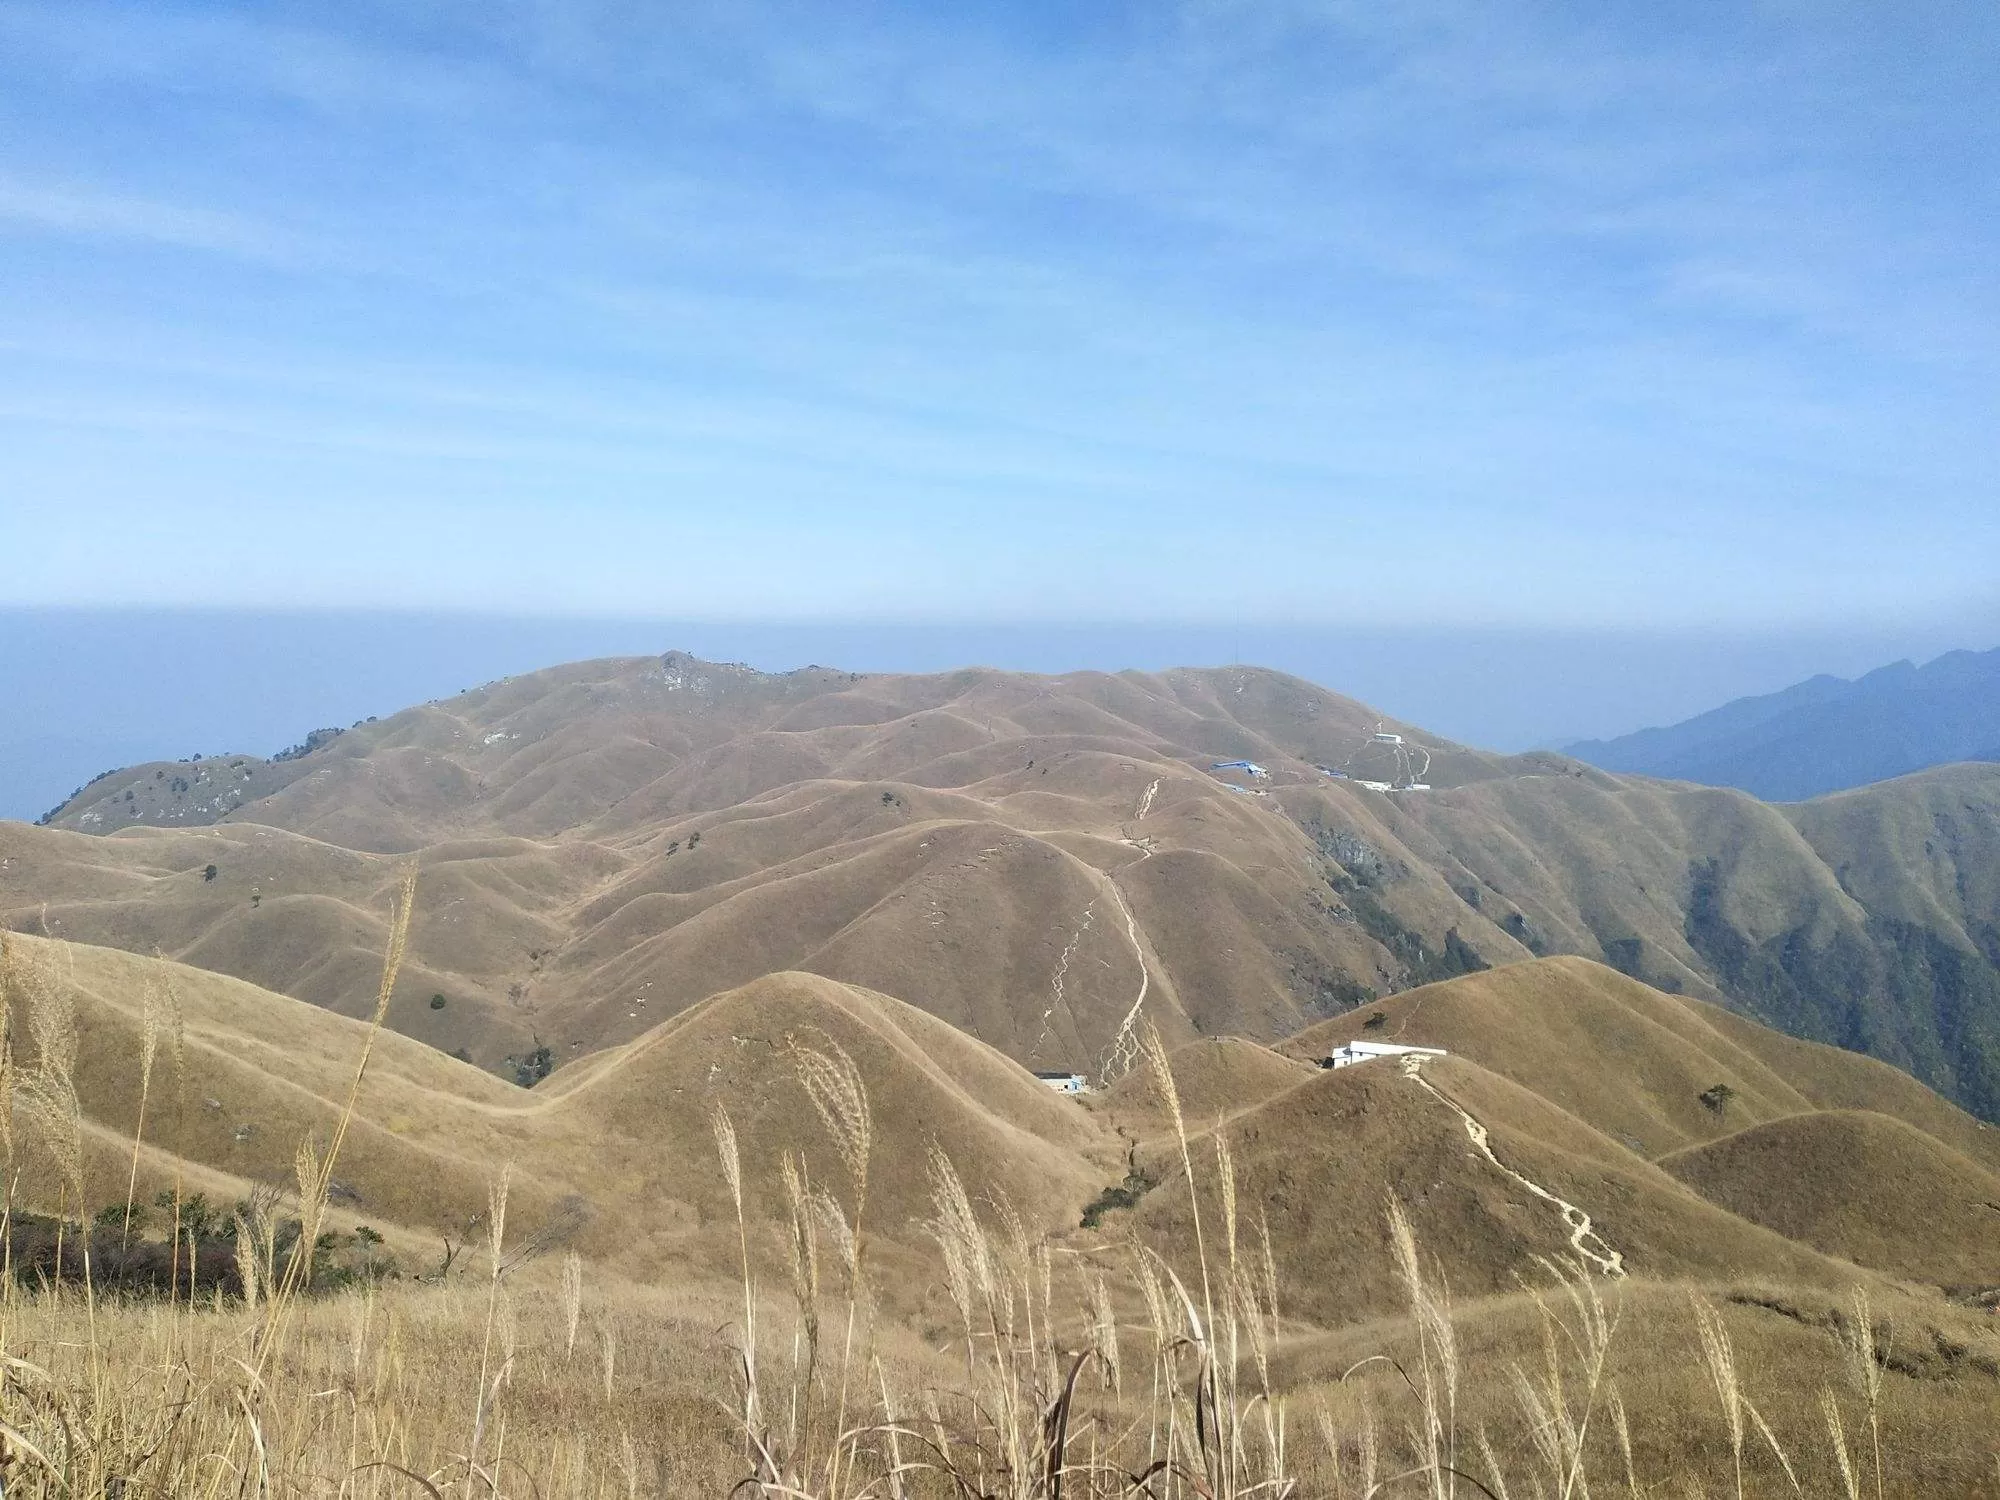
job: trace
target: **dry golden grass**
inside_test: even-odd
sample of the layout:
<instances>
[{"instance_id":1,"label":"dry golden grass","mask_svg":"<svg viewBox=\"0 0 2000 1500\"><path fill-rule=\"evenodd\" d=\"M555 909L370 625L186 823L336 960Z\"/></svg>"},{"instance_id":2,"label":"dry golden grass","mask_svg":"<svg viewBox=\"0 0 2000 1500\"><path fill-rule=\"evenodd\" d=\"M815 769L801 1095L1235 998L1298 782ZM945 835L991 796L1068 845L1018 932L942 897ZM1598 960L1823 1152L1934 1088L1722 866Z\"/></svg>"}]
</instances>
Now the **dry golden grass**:
<instances>
[{"instance_id":1,"label":"dry golden grass","mask_svg":"<svg viewBox=\"0 0 2000 1500\"><path fill-rule=\"evenodd\" d=\"M1740 1432L1747 1494L1843 1495L1839 1450L1825 1421L1828 1396L1839 1412L1849 1458L1874 1494L1872 1447L1880 1436L1886 1495L1977 1496L2000 1492L1991 1415L2000 1396L2000 1349L1989 1321L1923 1298L1890 1292L1862 1300L1825 1294L1802 1294L1742 1283L1596 1282L1610 1330L1598 1395L1607 1402L1585 1435L1584 1453L1593 1488L1623 1495L1628 1451L1641 1494L1689 1494L1691 1480L1712 1496L1735 1494L1736 1435ZM1515 1368L1548 1389L1547 1310L1561 1311L1570 1331L1556 1336L1562 1350L1589 1350L1583 1320L1567 1292L1544 1274L1538 1299L1528 1291L1459 1305L1452 1310L1458 1358L1468 1375L1459 1392L1460 1430L1476 1435L1483 1429L1515 1485L1539 1461L1539 1415L1524 1403ZM1298 1339L1289 1350L1278 1377L1300 1400L1325 1400L1351 1424L1363 1407L1392 1411L1410 1395L1399 1374L1377 1362L1341 1376L1371 1354L1386 1353L1409 1367L1417 1349L1417 1331L1394 1313L1370 1325ZM1582 1373L1566 1360L1566 1379Z\"/></svg>"},{"instance_id":2,"label":"dry golden grass","mask_svg":"<svg viewBox=\"0 0 2000 1500\"><path fill-rule=\"evenodd\" d=\"M1058 1269L1054 1327L1043 1341L1041 1292L1026 1295L1004 1228L974 1215L986 1245L990 1308L976 1263L967 1286L971 1333L940 1354L894 1326L870 1328L844 1428L834 1419L839 1358L817 1375L812 1448L789 1447L798 1307L787 1295L758 1296L761 1448L746 1458L740 1368L741 1292L720 1283L649 1290L585 1277L575 1344L552 1265L508 1273L495 1307L488 1381L477 1376L489 1318L485 1287L401 1284L306 1303L259 1385L249 1381L260 1321L245 1307L99 1306L93 1331L78 1298L17 1297L0 1319L5 1385L10 1495L96 1494L122 1476L126 1494L414 1495L423 1488L383 1462L425 1477L442 1495L723 1496L771 1454L804 1494L884 1494L894 1426L907 1463L950 1461L998 1494L1047 1495L1043 1423L1078 1355L1089 1352L1073 1403L1068 1494L1121 1494L1105 1465L1142 1472L1172 1445L1199 1474L1204 1453L1194 1434L1198 1350L1182 1342L1176 1381L1156 1365L1155 1312L1180 1341L1192 1337L1181 1295L1156 1271L1159 1308L1107 1322L1065 1305ZM1444 1303L1335 1336L1282 1333L1272 1349L1268 1408L1249 1331L1237 1324L1239 1371L1217 1454L1238 1442L1236 1496L1269 1475L1267 1441L1283 1422L1287 1476L1300 1495L1363 1496L1363 1451L1372 1441L1376 1482L1443 1456L1497 1492L1496 1471L1515 1493L1563 1493L1553 1474L1580 1464L1593 1489L1623 1495L1627 1446L1642 1493L1733 1495L1731 1430L1705 1359L1686 1288L1548 1282L1541 1300L1561 1324L1552 1367L1543 1312L1526 1294L1458 1309ZM1871 1430L1881 1433L1885 1496L2000 1494L1991 1415L2000 1384L1990 1373L1925 1369L1935 1332L1914 1308L1874 1309L1883 1343L1858 1370L1841 1337L1857 1323L1837 1302L1768 1311L1748 1287L1706 1291L1722 1322L1738 1382L1798 1475L1798 1492L1744 1408L1746 1493L1841 1495L1840 1466L1823 1410L1831 1396L1863 1494L1874 1494ZM946 1493L935 1470L904 1473L909 1494ZM1449 1494L1449 1475L1418 1474L1414 1489ZM1028 1316L1053 1361L1029 1357ZM1875 1370L1879 1421L1871 1425L1867 1370ZM1559 1390L1571 1431L1549 1423ZM820 1313L828 1329L845 1317L830 1298ZM997 1427L974 1415L974 1404L1009 1416ZM845 1433L838 1470L828 1469L832 1437ZM33 1453L69 1468L59 1483ZM1199 1494L1185 1482L1152 1493ZM1118 1388L1103 1387L1115 1356Z\"/></svg>"},{"instance_id":3,"label":"dry golden grass","mask_svg":"<svg viewBox=\"0 0 2000 1500\"><path fill-rule=\"evenodd\" d=\"M594 1276L577 1262L509 1262L504 1177L494 1183L484 1262L452 1283L392 1285L306 1300L279 1278L277 1303L95 1305L76 1294L7 1292L0 1309L9 1494L462 1496L901 1495L1249 1497L1589 1493L1827 1494L1979 1494L1996 1457L1989 1415L2000 1392L2000 1348L1915 1297L1799 1300L1751 1287L1686 1288L1600 1281L1580 1267L1544 1262L1527 1291L1458 1310L1398 1204L1368 1214L1397 1269L1401 1307L1373 1325L1315 1335L1283 1316L1276 1254L1227 1150L1176 1129L1175 1153L1213 1211L1191 1260L1132 1247L1101 1268L1057 1256L1004 1202L975 1203L942 1152L931 1165L932 1222L954 1326L931 1342L878 1315L863 1220L873 1109L843 1053L831 1046L798 1059L845 1175L821 1185L797 1168L790 1252L777 1267L744 1249L743 1281L646 1290ZM717 1176L733 1194L747 1172L730 1123L716 1118ZM1168 1114L1180 1113L1158 1042L1149 1057Z\"/></svg>"},{"instance_id":4,"label":"dry golden grass","mask_svg":"<svg viewBox=\"0 0 2000 1500\"><path fill-rule=\"evenodd\" d=\"M777 971L807 971L913 1002L1029 1066L1090 1068L1115 1034L1144 972L1155 1018L1171 1041L1230 1033L1274 1042L1346 998L1413 982L1452 934L1494 965L1550 950L1618 961L1666 987L1715 999L1731 968L1711 939L1830 960L1844 945L1901 963L1878 919L1907 921L1972 964L2000 910L2000 770L1960 767L1787 810L1730 792L1612 777L1544 755L1501 757L1440 745L1428 795L1390 798L1324 776L1378 716L1314 685L1254 669L1042 678L995 672L867 678L818 669L773 676L673 656L570 664L364 724L303 759L139 766L96 781L46 829L0 823L0 925L35 931L41 906L59 936L176 959L361 1016L397 855L418 852L438 916L416 934L389 1026L500 1075L544 1043L562 1062L635 1040L661 1019ZM1937 1031L1960 986L1946 961L1929 985L1865 979L1872 1045L1991 1112L1975 1049ZM1623 1127L1652 1156L1707 1138L1702 1119L1683 1117L1681 1079L1662 1074ZM1239 797L1209 766L1245 754L1272 767L1268 798ZM1851 1034L1809 998L1786 1022L1817 1034ZM1753 1077L1739 1094L1771 1117L1783 1101ZM1741 1004L1776 1004L1763 981L1737 976ZM1560 1102L1610 1131L1583 1098Z\"/></svg>"},{"instance_id":5,"label":"dry golden grass","mask_svg":"<svg viewBox=\"0 0 2000 1500\"><path fill-rule=\"evenodd\" d=\"M488 1307L484 1291L470 1285L386 1287L308 1303L296 1314L280 1352L259 1364L264 1321L248 1307L100 1306L88 1321L76 1298L21 1297L0 1315L8 1372L0 1417L8 1426L8 1493L24 1495L412 1495L421 1489L393 1466L427 1476L449 1494L487 1494L490 1472L503 1493L591 1496L724 1492L740 1460L715 1397L725 1379L718 1359L692 1363L693 1350L714 1355L715 1329L729 1314L720 1293L619 1291L615 1297L583 1296L579 1339L571 1346L560 1300L531 1284L505 1290L495 1304L489 1380L478 1378Z\"/></svg>"},{"instance_id":6,"label":"dry golden grass","mask_svg":"<svg viewBox=\"0 0 2000 1500\"><path fill-rule=\"evenodd\" d=\"M141 1303L101 1295L89 1269L38 1288L0 1281L0 1464L9 1495L716 1496L1153 1500L1618 1493L1922 1495L2000 1493L2000 1348L1985 1317L1823 1259L1700 1202L1648 1162L1610 1171L1615 1143L1514 1083L1454 1058L1414 1081L1383 1065L1310 1076L1237 1058L1278 1092L1214 1130L1189 1115L1177 1079L1202 1075L1149 1029L1143 1063L1161 1135L1150 1147L1154 1194L1108 1236L1054 1232L1074 1203L1031 1202L1040 1161L1081 1180L1101 1134L1090 1118L921 1012L803 975L751 988L509 1110L470 1091L454 1100L490 1157L398 1157L372 1119L457 1076L383 1028L414 906L406 876L367 1024L320 1015L323 1045L270 1105L294 1104L284 1193L251 1198L236 1225L233 1284ZM8 1180L63 1223L131 1202L147 1170L140 1100L155 1092L177 1117L190 1063L225 1004L190 989L188 1014L145 991L107 1002L96 958L62 944L9 938L0 968L0 1072L14 1087ZM668 1286L643 1286L579 1255L547 1256L534 1196L556 1183L548 1140L612 1142L609 1125L646 1117L681 1201L701 1203L708 1254ZM414 1159L433 1177L406 1192L477 1191L476 1233L447 1276L316 1294L313 1245L347 1172L392 1175ZM1560 1220L1480 1163L1448 1098L1480 1113L1500 1158L1604 1209L1607 1238L1706 1213L1785 1253L1751 1263L1776 1278L1608 1279L1564 1254ZM116 1095L124 1081L132 1139L120 1141L81 1102ZM690 1088L727 1060L750 1087ZM1452 1208L1465 1193L1489 1195L1480 1221ZM983 1092L1011 1102L1004 1115L966 1103ZM176 1254L184 1168L173 1156ZM286 1022L245 1017L246 1038Z\"/></svg>"},{"instance_id":7,"label":"dry golden grass","mask_svg":"<svg viewBox=\"0 0 2000 1500\"><path fill-rule=\"evenodd\" d=\"M1399 873L1384 899L1435 947L1449 926L1496 962L1527 953L1497 922L1517 907L1558 947L1595 956L1621 931L1641 937L1690 984L1705 984L1682 935L1688 861L1737 844L1753 935L1840 904L1837 886L1779 812L1722 794L1551 774L1548 757L1503 758L1446 746L1432 779L1450 796L1397 803L1325 781L1311 763L1341 760L1377 715L1312 685L1260 671L1040 678L998 673L856 680L828 671L769 677L653 658L558 667L359 727L309 758L269 766L244 757L132 768L97 783L49 829L0 831L0 909L14 923L45 898L65 936L176 956L327 1005L351 1001L380 932L367 915L399 852L422 849L431 888L454 916L419 938L394 1024L448 1048L469 1043L488 1065L527 1037L513 985L565 1009L562 1043L622 1041L636 983L653 982L653 1004L686 1003L777 968L807 968L913 999L943 988L998 1042L1015 1013L997 1000L1033 970L1038 987L1082 916L1060 850L1101 871L1129 862L1137 833L1177 859L1139 872L1147 928L1186 1007L1235 1010L1210 1027L1272 1037L1302 1018L1286 948L1371 986L1387 956L1352 925L1301 916L1325 895L1307 841L1279 810L1366 838ZM985 910L952 917L952 938L995 942L1000 959L964 977L919 945L841 938L849 917L887 934L908 899L935 887L974 886ZM923 844L933 832L1024 840L1036 856L962 880L963 853ZM1268 803L1227 794L1203 760L1241 753L1273 764L1277 793ZM1842 848L1841 865L1916 875L1922 862L1897 849ZM647 955L602 941L604 924L631 903L626 931L655 916ZM760 955L770 910L795 902L789 952ZM1093 965L1077 967L1084 1006L1115 1003L1120 985ZM249 798L227 821L204 825L225 782ZM200 811L170 790L190 776L209 776ZM1116 964L1118 935L1098 925L1085 940ZM80 838L68 830L110 831L138 818L126 839ZM1141 829L1135 811L1152 781L1163 783ZM1471 875L1491 906L1460 899ZM1055 905L1068 931L1033 919ZM440 1014L424 1004L435 990L453 998ZM661 929L707 919L674 939Z\"/></svg>"},{"instance_id":8,"label":"dry golden grass","mask_svg":"<svg viewBox=\"0 0 2000 1500\"><path fill-rule=\"evenodd\" d=\"M1903 1121L1865 1111L1818 1111L1773 1121L1665 1158L1661 1165L1712 1201L1749 1220L1844 1259L1941 1286L2000 1287L2000 1173L1989 1172Z\"/></svg>"},{"instance_id":9,"label":"dry golden grass","mask_svg":"<svg viewBox=\"0 0 2000 1500\"><path fill-rule=\"evenodd\" d=\"M1169 1064L1185 1118L1202 1126L1262 1105L1278 1095L1315 1077L1314 1066L1241 1037L1216 1037L1189 1042L1170 1051ZM1139 1069L1129 1073L1088 1102L1116 1124L1142 1137L1156 1136L1172 1128L1151 1069Z\"/></svg>"}]
</instances>

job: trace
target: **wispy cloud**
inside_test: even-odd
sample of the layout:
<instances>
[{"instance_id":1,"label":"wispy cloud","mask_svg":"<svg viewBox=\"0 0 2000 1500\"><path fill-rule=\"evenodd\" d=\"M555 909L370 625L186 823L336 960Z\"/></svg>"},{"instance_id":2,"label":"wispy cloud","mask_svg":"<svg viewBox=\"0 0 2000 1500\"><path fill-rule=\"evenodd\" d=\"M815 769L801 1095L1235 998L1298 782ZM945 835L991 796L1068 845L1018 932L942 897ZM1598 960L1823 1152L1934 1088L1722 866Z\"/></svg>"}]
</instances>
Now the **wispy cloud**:
<instances>
[{"instance_id":1,"label":"wispy cloud","mask_svg":"<svg viewBox=\"0 0 2000 1500\"><path fill-rule=\"evenodd\" d=\"M72 186L36 183L0 176L0 224L55 234L92 239L128 240L279 264L295 264L301 260L306 244L294 235L243 215Z\"/></svg>"},{"instance_id":2,"label":"wispy cloud","mask_svg":"<svg viewBox=\"0 0 2000 1500\"><path fill-rule=\"evenodd\" d=\"M495 100L495 84L472 58L425 55L407 47L375 45L339 25L307 25L251 11L83 0L19 0L0 11L0 41L17 64L48 68L85 90L163 90L232 101L279 99L338 114L460 115ZM364 22L365 6L352 6L349 21Z\"/></svg>"},{"instance_id":3,"label":"wispy cloud","mask_svg":"<svg viewBox=\"0 0 2000 1500\"><path fill-rule=\"evenodd\" d=\"M1365 595L1501 614L1564 606L1626 615L1726 608L1761 567L1760 610L1820 609L1837 589L1919 588L1918 541L1955 528L1965 556L1998 524L1993 460L1994 184L1975 167L1977 69L1874 67L1924 54L1922 37L1856 38L1841 18L1560 13L1532 5L1219 0L1083 14L996 5L940 11L519 1L412 8L366 0L309 18L192 5L24 2L0 10L0 123L20 145L0 186L0 253L34 265L34 296L0 276L0 317L12 341L0 407L34 454L7 473L67 493L65 462L104 493L248 496L296 471L324 508L391 492L456 515L481 504L505 536L647 512L650 537L699 523L747 557L780 547L801 513L847 506L860 530L897 531L926 562L907 597L1036 598L1093 587L1070 558L1109 536L1173 598L1308 613ZM358 568L362 549L269 513L247 546ZM1893 498L1900 539L1861 545ZM896 587L855 548L848 576Z\"/></svg>"}]
</instances>

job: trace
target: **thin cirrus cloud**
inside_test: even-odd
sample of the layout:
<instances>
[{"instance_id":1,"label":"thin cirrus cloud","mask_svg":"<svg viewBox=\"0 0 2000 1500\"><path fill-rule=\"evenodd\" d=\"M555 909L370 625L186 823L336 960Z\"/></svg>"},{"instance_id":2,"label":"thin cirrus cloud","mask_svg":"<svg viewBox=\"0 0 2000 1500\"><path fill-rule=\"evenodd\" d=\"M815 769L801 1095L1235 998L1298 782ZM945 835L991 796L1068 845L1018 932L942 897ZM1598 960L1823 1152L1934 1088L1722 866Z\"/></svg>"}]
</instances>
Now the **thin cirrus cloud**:
<instances>
[{"instance_id":1,"label":"thin cirrus cloud","mask_svg":"<svg viewBox=\"0 0 2000 1500\"><path fill-rule=\"evenodd\" d=\"M18 232L37 232L83 240L129 240L157 246L277 263L297 261L303 247L295 237L237 214L57 183L36 183L0 176L0 221Z\"/></svg>"},{"instance_id":2,"label":"thin cirrus cloud","mask_svg":"<svg viewBox=\"0 0 2000 1500\"><path fill-rule=\"evenodd\" d=\"M1413 600L1458 619L1637 626L1977 609L1993 597L1993 129L1973 106L2000 26L1967 7L1951 46L1928 17L1204 0L1087 13L586 4L17 5L0 15L0 124L18 144L0 181L0 507L26 546L0 562L0 597L429 602L531 581L539 607L643 611L663 605L643 569L606 556L623 539L674 553L705 610L742 615L782 577L786 613L1333 617ZM348 519L380 514L432 541L422 601ZM94 562L73 518L145 525L148 570Z\"/></svg>"}]
</instances>

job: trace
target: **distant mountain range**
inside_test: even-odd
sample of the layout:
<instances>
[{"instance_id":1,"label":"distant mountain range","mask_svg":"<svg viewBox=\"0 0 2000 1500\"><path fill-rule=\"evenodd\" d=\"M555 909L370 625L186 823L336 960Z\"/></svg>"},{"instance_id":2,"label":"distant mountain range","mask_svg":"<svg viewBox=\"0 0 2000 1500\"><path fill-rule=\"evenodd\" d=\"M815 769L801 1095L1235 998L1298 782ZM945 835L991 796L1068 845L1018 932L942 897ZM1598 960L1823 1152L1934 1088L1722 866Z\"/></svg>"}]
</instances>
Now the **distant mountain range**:
<instances>
[{"instance_id":1,"label":"distant mountain range","mask_svg":"<svg viewBox=\"0 0 2000 1500\"><path fill-rule=\"evenodd\" d=\"M351 1014L375 993L387 893L412 855L423 865L425 902L387 1023L436 1049L516 1080L626 1044L713 996L789 970L895 997L1033 1069L1102 1072L1143 1014L1171 1045L1230 1034L1268 1043L1424 983L1561 953L1605 963L1656 989L1723 1003L1792 1035L1872 1053L2000 1123L2000 764L1959 766L1779 807L1738 792L1610 774L1549 752L1503 757L1450 743L1307 681L1251 667L1045 677L983 669L914 676L809 668L775 675L673 653L571 664L511 678L306 741L282 758L229 755L147 763L100 776L38 826L0 821L0 927L171 959ZM1360 773L1384 731L1423 752L1428 791L1391 793Z\"/></svg>"},{"instance_id":2,"label":"distant mountain range","mask_svg":"<svg viewBox=\"0 0 2000 1500\"><path fill-rule=\"evenodd\" d=\"M2000 760L2000 649L1983 652L1955 651L1919 667L1903 660L1850 681L1822 674L1774 694L1740 699L1676 725L1568 745L1565 752L1606 770L1739 788L1769 801L1796 801L1955 762Z\"/></svg>"}]
</instances>

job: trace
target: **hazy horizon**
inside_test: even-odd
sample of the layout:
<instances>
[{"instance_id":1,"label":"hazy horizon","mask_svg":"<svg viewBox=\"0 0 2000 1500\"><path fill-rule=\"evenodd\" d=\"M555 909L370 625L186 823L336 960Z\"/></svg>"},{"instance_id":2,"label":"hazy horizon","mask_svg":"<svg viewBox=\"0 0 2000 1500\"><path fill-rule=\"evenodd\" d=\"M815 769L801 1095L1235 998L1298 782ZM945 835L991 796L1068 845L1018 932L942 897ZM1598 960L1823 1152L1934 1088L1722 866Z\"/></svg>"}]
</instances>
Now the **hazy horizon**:
<instances>
[{"instance_id":1,"label":"hazy horizon","mask_svg":"<svg viewBox=\"0 0 2000 1500\"><path fill-rule=\"evenodd\" d=\"M0 24L0 603L17 646L0 677L5 807L31 815L112 760L220 747L270 751L309 731L576 656L680 647L766 666L1120 668L1249 660L1299 673L1447 736L1504 749L1667 724L1740 695L2000 640L2000 390L1999 115L1989 107L2000 14L1963 3L1927 11L1315 4L908 7L681 6L670 17L599 1L239 6L215 0L16 0Z\"/></svg>"},{"instance_id":2,"label":"hazy horizon","mask_svg":"<svg viewBox=\"0 0 2000 1500\"><path fill-rule=\"evenodd\" d=\"M506 675L588 657L683 650L776 671L813 663L869 671L941 671L972 664L1042 672L1252 664L1291 672L1449 739L1502 751L1551 746L1676 721L1740 696L1776 690L1822 671L1849 678L1905 656L1922 661L1949 649L2000 645L2000 620L1903 634L1785 635L1343 629L1234 623L1129 625L864 622L770 623L554 618L350 611L0 610L0 801L0 817L34 819L98 772L139 761L231 752L271 755L317 728L390 713Z\"/></svg>"}]
</instances>

